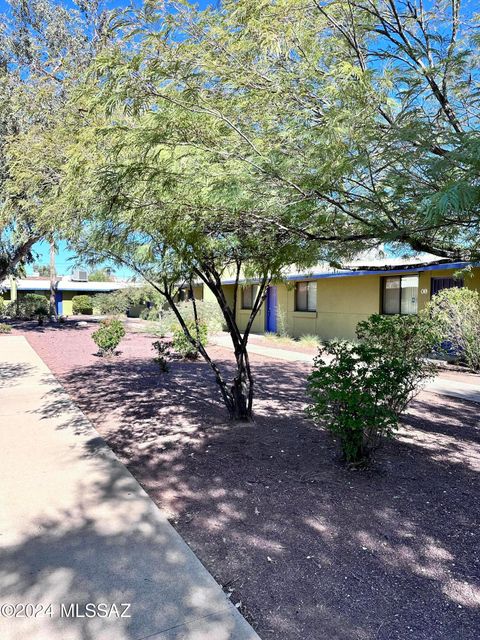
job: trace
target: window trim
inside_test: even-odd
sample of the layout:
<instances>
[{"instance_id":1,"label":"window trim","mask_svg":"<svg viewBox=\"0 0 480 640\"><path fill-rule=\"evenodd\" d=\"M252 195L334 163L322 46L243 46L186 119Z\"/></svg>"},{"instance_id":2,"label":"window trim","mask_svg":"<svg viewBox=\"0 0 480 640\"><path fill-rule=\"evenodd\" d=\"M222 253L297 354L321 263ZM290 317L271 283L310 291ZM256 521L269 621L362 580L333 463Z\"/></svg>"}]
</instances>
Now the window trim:
<instances>
[{"instance_id":1,"label":"window trim","mask_svg":"<svg viewBox=\"0 0 480 640\"><path fill-rule=\"evenodd\" d=\"M381 279L381 310L380 314L385 316L404 315L418 315L418 295L420 282L419 281L419 273L409 273L411 274L391 275L383 276ZM410 277L412 276L416 276L418 280L417 291L417 310L415 314L410 314L402 312L402 303L401 305L402 297L402 288L401 284L402 278ZM398 278L400 281L399 292L398 296L399 308L399 312L389 313L384 311L384 305L386 282L390 278Z\"/></svg>"},{"instance_id":2,"label":"window trim","mask_svg":"<svg viewBox=\"0 0 480 640\"><path fill-rule=\"evenodd\" d=\"M317 286L315 289L315 309L309 309L309 289L308 285L312 283L313 284L317 285L317 282L314 280L303 280L295 282L295 288L294 311L296 313L302 313L317 314ZM307 285L306 308L298 308L298 285L305 284Z\"/></svg>"}]
</instances>

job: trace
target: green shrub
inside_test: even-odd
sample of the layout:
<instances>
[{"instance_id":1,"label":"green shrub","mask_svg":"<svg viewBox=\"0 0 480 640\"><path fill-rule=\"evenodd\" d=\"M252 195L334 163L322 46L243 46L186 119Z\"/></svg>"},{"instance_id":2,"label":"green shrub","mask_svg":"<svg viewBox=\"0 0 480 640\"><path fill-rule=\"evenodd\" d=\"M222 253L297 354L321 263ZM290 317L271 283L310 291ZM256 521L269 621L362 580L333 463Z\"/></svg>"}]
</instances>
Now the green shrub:
<instances>
[{"instance_id":1,"label":"green shrub","mask_svg":"<svg viewBox=\"0 0 480 640\"><path fill-rule=\"evenodd\" d=\"M141 312L140 317L145 320L147 320L151 322L158 322L160 318L160 310L155 307L149 307L151 308L146 308Z\"/></svg>"},{"instance_id":2,"label":"green shrub","mask_svg":"<svg viewBox=\"0 0 480 640\"><path fill-rule=\"evenodd\" d=\"M92 314L93 310L93 304L92 297L88 295L77 295L72 298L72 310L74 315L83 314Z\"/></svg>"},{"instance_id":3,"label":"green shrub","mask_svg":"<svg viewBox=\"0 0 480 640\"><path fill-rule=\"evenodd\" d=\"M116 291L109 293L101 293L94 295L93 304L98 311L103 315L121 315L125 313L130 305L129 301L122 291Z\"/></svg>"},{"instance_id":4,"label":"green shrub","mask_svg":"<svg viewBox=\"0 0 480 640\"><path fill-rule=\"evenodd\" d=\"M181 327L176 327L173 332L173 347L176 352L184 358L195 359L198 357L199 353L198 349L192 344ZM205 323L198 325L198 337L201 343L204 347L207 343L208 335L208 329ZM195 322L187 322L186 325L191 335L196 339L197 333Z\"/></svg>"},{"instance_id":5,"label":"green shrub","mask_svg":"<svg viewBox=\"0 0 480 640\"><path fill-rule=\"evenodd\" d=\"M152 343L152 347L156 352L157 356L153 359L158 365L161 372L168 372L169 368L168 362L171 355L169 345L168 343L158 340Z\"/></svg>"},{"instance_id":6,"label":"green shrub","mask_svg":"<svg viewBox=\"0 0 480 640\"><path fill-rule=\"evenodd\" d=\"M357 338L364 344L382 349L387 357L399 357L403 359L415 361L426 357L433 352L435 346L438 342L440 335L437 326L426 311L412 315L395 315L389 316L374 314L365 321L358 323L356 330Z\"/></svg>"},{"instance_id":7,"label":"green shrub","mask_svg":"<svg viewBox=\"0 0 480 640\"><path fill-rule=\"evenodd\" d=\"M153 306L146 312L151 310L156 315L153 319L158 320L159 310L165 302L163 297L150 285L139 287L132 286L107 293L96 294L94 300L94 306L99 309L101 314L121 315L127 312L129 308L145 305L149 303ZM142 312L141 316L144 317Z\"/></svg>"},{"instance_id":8,"label":"green shrub","mask_svg":"<svg viewBox=\"0 0 480 640\"><path fill-rule=\"evenodd\" d=\"M4 334L9 333L12 331L12 327L9 325L5 323L0 323L0 334Z\"/></svg>"},{"instance_id":9,"label":"green shrub","mask_svg":"<svg viewBox=\"0 0 480 640\"><path fill-rule=\"evenodd\" d=\"M22 296L6 305L4 312L7 316L25 320L29 320L34 318L38 319L39 323L42 323L44 318L49 315L49 301L43 294L29 294Z\"/></svg>"},{"instance_id":10,"label":"green shrub","mask_svg":"<svg viewBox=\"0 0 480 640\"><path fill-rule=\"evenodd\" d=\"M284 309L279 308L277 311L277 333L280 337L285 338L289 338L288 327L287 315Z\"/></svg>"},{"instance_id":11,"label":"green shrub","mask_svg":"<svg viewBox=\"0 0 480 640\"><path fill-rule=\"evenodd\" d=\"M364 464L372 458L383 437L391 437L398 426L399 417L413 397L417 394L425 380L434 375L435 367L424 359L430 353L437 338L437 333L432 322L424 313L419 316L373 316L357 326L357 335L362 342L354 344L343 341L333 341L320 348L308 381L308 390L311 400L307 412L315 422L331 431L339 439L345 461L352 465Z\"/></svg>"},{"instance_id":12,"label":"green shrub","mask_svg":"<svg viewBox=\"0 0 480 640\"><path fill-rule=\"evenodd\" d=\"M221 331L223 326L223 316L217 303L207 301L197 300L195 301L197 312L197 316L200 324L207 326L208 333L213 333ZM160 317L160 321L170 333L179 328L178 320L171 309L163 310ZM177 304L177 306L182 317L187 324L195 322L195 317L193 305L191 301L185 301Z\"/></svg>"},{"instance_id":13,"label":"green shrub","mask_svg":"<svg viewBox=\"0 0 480 640\"><path fill-rule=\"evenodd\" d=\"M120 320L113 318L107 318L101 322L100 327L91 335L101 354L106 356L113 355L121 340L125 334L124 326Z\"/></svg>"},{"instance_id":14,"label":"green shrub","mask_svg":"<svg viewBox=\"0 0 480 640\"><path fill-rule=\"evenodd\" d=\"M428 310L441 335L440 343L447 352L456 353L471 368L476 371L480 371L480 294L476 291L465 288L452 288L442 290L434 296L428 306Z\"/></svg>"}]
</instances>

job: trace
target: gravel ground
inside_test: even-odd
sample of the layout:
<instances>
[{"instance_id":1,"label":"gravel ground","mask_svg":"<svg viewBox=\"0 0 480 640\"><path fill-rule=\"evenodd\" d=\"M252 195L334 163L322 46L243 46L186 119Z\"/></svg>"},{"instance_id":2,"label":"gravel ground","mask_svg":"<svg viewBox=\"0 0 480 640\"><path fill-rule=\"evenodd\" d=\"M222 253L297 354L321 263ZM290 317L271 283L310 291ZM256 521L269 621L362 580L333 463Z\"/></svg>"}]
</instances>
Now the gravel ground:
<instances>
[{"instance_id":1,"label":"gravel ground","mask_svg":"<svg viewBox=\"0 0 480 640\"><path fill-rule=\"evenodd\" d=\"M480 426L479 405L424 392L413 403L396 440L385 444L374 467L368 471L349 472L339 464L337 449L331 438L304 418L304 387L308 366L302 363L288 363L251 355L257 379L256 419L252 425L228 423L212 377L206 364L174 362L168 374L159 374L152 360L151 337L129 333L120 346L121 353L110 362L96 356L90 327L76 328L68 326L36 328L29 324L19 328L96 426L100 433L161 508L218 581L223 585L264 640L477 640L480 636L480 541L479 518ZM211 353L227 371L231 366L231 354L215 346ZM48 410L56 410L54 398Z\"/></svg>"}]
</instances>

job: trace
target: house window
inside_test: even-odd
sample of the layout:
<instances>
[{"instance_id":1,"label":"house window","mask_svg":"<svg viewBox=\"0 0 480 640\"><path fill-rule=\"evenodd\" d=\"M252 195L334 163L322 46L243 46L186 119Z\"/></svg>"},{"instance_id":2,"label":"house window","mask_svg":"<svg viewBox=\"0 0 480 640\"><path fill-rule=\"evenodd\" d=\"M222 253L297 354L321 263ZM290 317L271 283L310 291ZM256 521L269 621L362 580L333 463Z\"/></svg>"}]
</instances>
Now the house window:
<instances>
[{"instance_id":1,"label":"house window","mask_svg":"<svg viewBox=\"0 0 480 640\"><path fill-rule=\"evenodd\" d=\"M457 287L460 288L464 286L463 279L446 278L436 277L431 277L431 295L432 297L437 293L446 288L453 288Z\"/></svg>"},{"instance_id":2,"label":"house window","mask_svg":"<svg viewBox=\"0 0 480 640\"><path fill-rule=\"evenodd\" d=\"M317 305L317 283L312 281L307 282L300 282L296 283L295 296L295 311L316 311Z\"/></svg>"},{"instance_id":3,"label":"house window","mask_svg":"<svg viewBox=\"0 0 480 640\"><path fill-rule=\"evenodd\" d=\"M383 278L382 305L382 313L387 315L398 314L415 314L418 310L418 275L400 276Z\"/></svg>"},{"instance_id":4,"label":"house window","mask_svg":"<svg viewBox=\"0 0 480 640\"><path fill-rule=\"evenodd\" d=\"M257 289L258 289L257 285L250 285L242 287L242 309L252 309L257 295Z\"/></svg>"}]
</instances>

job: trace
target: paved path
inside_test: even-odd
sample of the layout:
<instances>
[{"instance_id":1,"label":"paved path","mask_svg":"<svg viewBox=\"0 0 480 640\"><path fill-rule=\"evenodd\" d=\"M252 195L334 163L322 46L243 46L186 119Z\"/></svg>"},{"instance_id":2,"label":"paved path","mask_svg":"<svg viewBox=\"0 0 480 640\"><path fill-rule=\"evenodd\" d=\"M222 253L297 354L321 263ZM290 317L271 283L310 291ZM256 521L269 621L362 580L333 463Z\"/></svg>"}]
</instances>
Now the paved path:
<instances>
[{"instance_id":1,"label":"paved path","mask_svg":"<svg viewBox=\"0 0 480 640\"><path fill-rule=\"evenodd\" d=\"M427 384L425 389L428 391L432 391L444 395L464 399L478 403L480 403L480 378L478 384L467 383L465 382L453 380L449 378L442 378L441 374L432 381Z\"/></svg>"},{"instance_id":2,"label":"paved path","mask_svg":"<svg viewBox=\"0 0 480 640\"><path fill-rule=\"evenodd\" d=\"M464 399L475 402L480 403L480 376L477 384L468 383L454 380L450 378L443 378L441 372L437 377L426 385L425 390L453 397ZM250 342L248 348L249 352L279 360L294 362L300 362L313 363L314 355L281 349L274 346L270 347L256 344ZM214 343L226 348L232 349L231 341L229 337L224 335L217 335L214 338Z\"/></svg>"},{"instance_id":3,"label":"paved path","mask_svg":"<svg viewBox=\"0 0 480 640\"><path fill-rule=\"evenodd\" d=\"M0 616L0 640L183 640L260 640L256 634L224 595L222 590L128 471L117 459L86 418L72 402L45 365L23 337L0 337L0 603L28 603L53 606L35 617L11 618L7 607ZM78 614L85 614L87 603L109 605L101 610L89 607L89 614L109 612L109 617L69 617L76 612L69 604L79 604ZM131 603L125 617L115 617L125 609L121 603ZM16 608L18 614L31 614L32 610Z\"/></svg>"},{"instance_id":4,"label":"paved path","mask_svg":"<svg viewBox=\"0 0 480 640\"><path fill-rule=\"evenodd\" d=\"M293 362L302 362L313 363L314 356L310 354L301 352L291 351L284 349L280 349L274 346L270 347L248 342L248 349L249 353L254 353L276 359ZM213 343L226 348L233 350L232 342L228 335L217 334L213 338Z\"/></svg>"}]
</instances>

